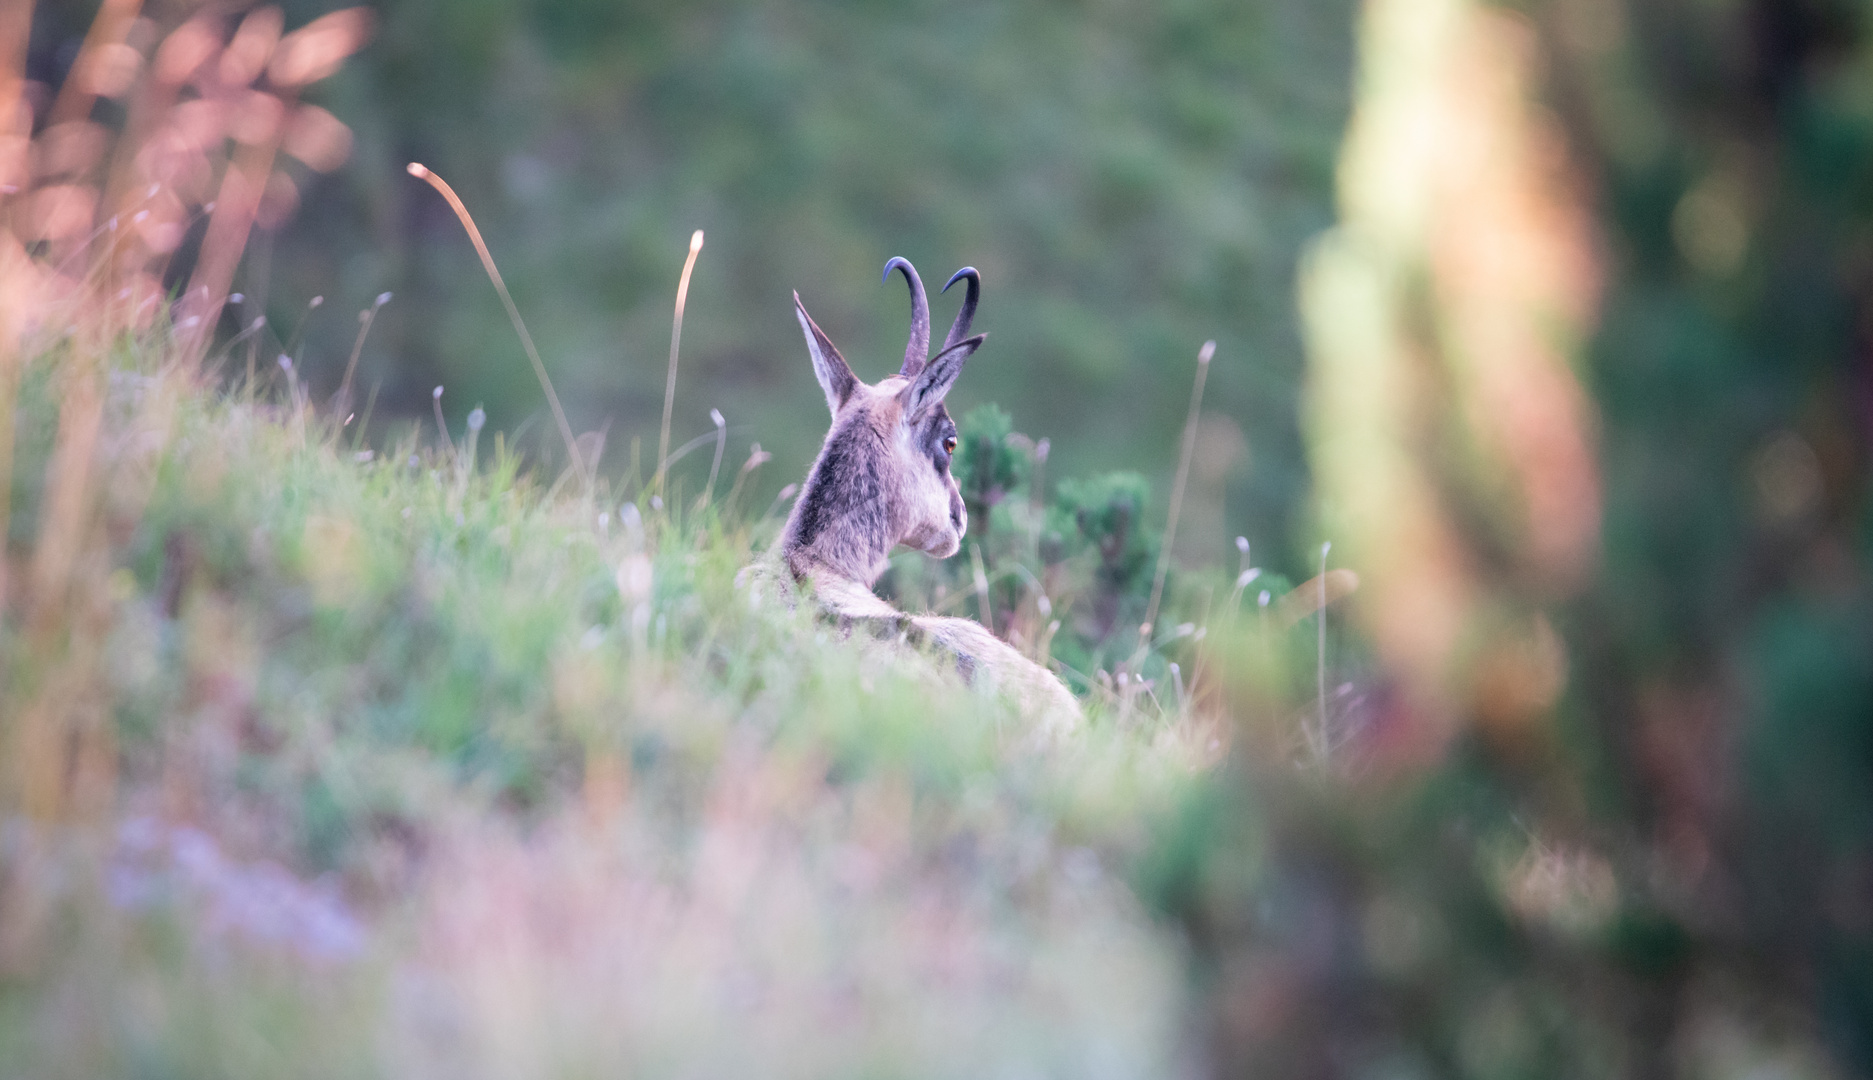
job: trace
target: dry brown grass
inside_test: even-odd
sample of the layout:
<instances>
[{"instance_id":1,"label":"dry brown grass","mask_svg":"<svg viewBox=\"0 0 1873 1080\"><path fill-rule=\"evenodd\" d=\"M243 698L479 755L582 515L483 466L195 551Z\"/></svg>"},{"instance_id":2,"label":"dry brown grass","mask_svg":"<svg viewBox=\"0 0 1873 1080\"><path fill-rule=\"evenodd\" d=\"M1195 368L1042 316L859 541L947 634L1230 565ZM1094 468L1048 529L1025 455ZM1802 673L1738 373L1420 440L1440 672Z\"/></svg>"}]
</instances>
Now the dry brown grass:
<instances>
[{"instance_id":1,"label":"dry brown grass","mask_svg":"<svg viewBox=\"0 0 1873 1080\"><path fill-rule=\"evenodd\" d=\"M108 0L102 5L62 87L52 88L26 80L24 49L33 4L12 2L0 9L0 40L13 44L0 65L0 615L24 628L24 653L13 660L11 677L33 686L3 734L11 743L5 790L36 818L97 815L110 797L115 756L109 725L97 698L110 566L107 537L133 529L153 476L153 449L163 444L175 395L197 382L253 228L279 225L297 204L298 174L334 169L349 155L350 131L329 112L299 100L303 88L332 74L368 37L372 18L362 9L339 10L287 34L280 9L216 6L169 25L143 11L138 0ZM9 542L19 391L26 358L54 356L58 417L39 515L27 543ZM131 415L107 417L110 355L120 342L163 334L162 390L144 395ZM121 122L105 124L100 99L121 103ZM202 226L198 246L186 242Z\"/></svg>"}]
</instances>

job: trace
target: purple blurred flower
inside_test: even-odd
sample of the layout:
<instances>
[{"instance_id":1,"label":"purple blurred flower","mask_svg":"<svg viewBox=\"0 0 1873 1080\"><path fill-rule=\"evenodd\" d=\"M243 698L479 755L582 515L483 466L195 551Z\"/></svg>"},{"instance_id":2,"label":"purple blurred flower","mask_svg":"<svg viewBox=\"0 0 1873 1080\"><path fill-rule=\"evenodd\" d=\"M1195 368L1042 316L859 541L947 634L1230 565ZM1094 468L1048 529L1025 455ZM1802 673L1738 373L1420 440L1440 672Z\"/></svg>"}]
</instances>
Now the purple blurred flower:
<instances>
[{"instance_id":1,"label":"purple blurred flower","mask_svg":"<svg viewBox=\"0 0 1873 1080\"><path fill-rule=\"evenodd\" d=\"M109 900L120 909L143 913L169 904L190 917L195 927L210 938L235 939L251 944L287 950L310 962L337 962L361 957L367 941L363 924L329 885L304 882L277 863L265 860L248 863L232 860L209 834L189 826L170 826L147 816L128 819L119 827L118 850L106 881Z\"/></svg>"}]
</instances>

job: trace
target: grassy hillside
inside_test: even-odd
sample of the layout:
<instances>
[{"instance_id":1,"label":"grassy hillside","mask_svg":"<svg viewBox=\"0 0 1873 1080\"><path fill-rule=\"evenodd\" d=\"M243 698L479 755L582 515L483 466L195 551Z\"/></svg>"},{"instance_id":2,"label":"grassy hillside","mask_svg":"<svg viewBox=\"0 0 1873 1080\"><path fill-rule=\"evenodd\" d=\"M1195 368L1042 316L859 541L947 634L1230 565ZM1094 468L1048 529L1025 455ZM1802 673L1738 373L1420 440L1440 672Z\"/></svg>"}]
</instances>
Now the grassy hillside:
<instances>
[{"instance_id":1,"label":"grassy hillside","mask_svg":"<svg viewBox=\"0 0 1873 1080\"><path fill-rule=\"evenodd\" d=\"M0 709L13 745L0 833L0 1054L14 1076L739 1075L758 1062L764 1075L1164 1075L1178 1066L1183 978L1178 941L1147 918L1126 882L1154 822L1185 797L1216 748L1188 712L1140 697L1092 701L1088 730L1063 745L1038 745L1011 708L962 685L941 662L906 666L802 612L753 607L733 581L779 521L734 497L631 497L532 474L486 429L445 445L429 429L371 449L321 417L286 373L232 399L199 394L174 371L164 339L95 346L68 341L25 362L19 384Z\"/></svg>"}]
</instances>

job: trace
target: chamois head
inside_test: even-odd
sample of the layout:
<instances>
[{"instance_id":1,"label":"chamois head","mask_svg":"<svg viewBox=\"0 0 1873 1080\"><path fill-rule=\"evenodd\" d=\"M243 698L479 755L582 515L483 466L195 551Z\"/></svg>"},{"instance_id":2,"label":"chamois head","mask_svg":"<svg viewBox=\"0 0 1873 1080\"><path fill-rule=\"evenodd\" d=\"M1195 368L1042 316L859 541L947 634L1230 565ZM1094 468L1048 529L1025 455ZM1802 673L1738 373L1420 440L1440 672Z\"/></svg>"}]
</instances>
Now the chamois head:
<instances>
[{"instance_id":1,"label":"chamois head","mask_svg":"<svg viewBox=\"0 0 1873 1080\"><path fill-rule=\"evenodd\" d=\"M966 527L966 512L950 468L957 430L942 402L967 360L983 341L983 335L968 336L979 295L980 277L974 267L960 269L943 288L967 280L966 299L941 349L929 358L930 326L927 297L919 276L907 259L893 258L885 266L885 279L899 269L909 284L912 303L911 328L900 372L870 386L859 380L823 331L812 321L795 293L796 315L805 335L814 370L833 416L832 425L789 519L782 540L782 553L796 577L818 568L869 586L883 572L890 549L901 543L942 559L957 553Z\"/></svg>"}]
</instances>

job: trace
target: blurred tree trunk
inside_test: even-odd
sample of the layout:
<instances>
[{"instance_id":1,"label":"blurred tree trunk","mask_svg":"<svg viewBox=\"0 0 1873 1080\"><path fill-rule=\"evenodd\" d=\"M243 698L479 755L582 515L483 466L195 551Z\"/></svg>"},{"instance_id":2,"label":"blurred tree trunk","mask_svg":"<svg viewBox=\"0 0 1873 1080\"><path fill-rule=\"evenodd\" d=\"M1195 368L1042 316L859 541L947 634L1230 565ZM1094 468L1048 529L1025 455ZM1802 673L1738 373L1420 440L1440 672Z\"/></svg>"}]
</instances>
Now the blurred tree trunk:
<instances>
[{"instance_id":1,"label":"blurred tree trunk","mask_svg":"<svg viewBox=\"0 0 1873 1080\"><path fill-rule=\"evenodd\" d=\"M1311 353L1311 430L1326 526L1367 581L1361 612L1402 692L1382 753L1422 763L1436 758L1470 718L1508 741L1527 742L1561 690L1563 658L1542 607L1577 590L1592 567L1599 522L1599 478L1593 456L1593 413L1572 366L1594 305L1600 270L1580 184L1554 121L1531 101L1538 64L1535 36L1523 21L1471 0L1372 0L1364 17L1361 92L1340 161L1340 225L1317 243L1303 271L1301 294Z\"/></svg>"},{"instance_id":2,"label":"blurred tree trunk","mask_svg":"<svg viewBox=\"0 0 1873 1080\"><path fill-rule=\"evenodd\" d=\"M1530 0L1514 9L1472 0L1367 0L1356 107L1340 160L1340 221L1306 260L1300 289L1311 362L1309 424L1326 534L1365 580L1355 609L1380 658L1378 702L1319 778L1252 751L1236 754L1222 812L1192 815L1209 853L1162 885L1203 955L1217 1071L1230 1075L1704 1076L1767 1068L1789 1075L1873 1074L1873 520L1867 496L1873 413L1873 11L1830 0Z\"/></svg>"},{"instance_id":3,"label":"blurred tree trunk","mask_svg":"<svg viewBox=\"0 0 1873 1080\"><path fill-rule=\"evenodd\" d=\"M1873 51L1865 5L1813 0L1701 3L1556 1L1538 7L1553 98L1600 193L1595 206L1610 247L1604 317L1587 356L1604 428L1604 567L1573 616L1580 704L1611 764L1600 809L1646 845L1651 901L1702 945L1739 947L1755 959L1756 973L1803 1000L1845 1066L1873 1072L1873 609L1867 488L1873 392L1868 349L1873 328Z\"/></svg>"}]
</instances>

